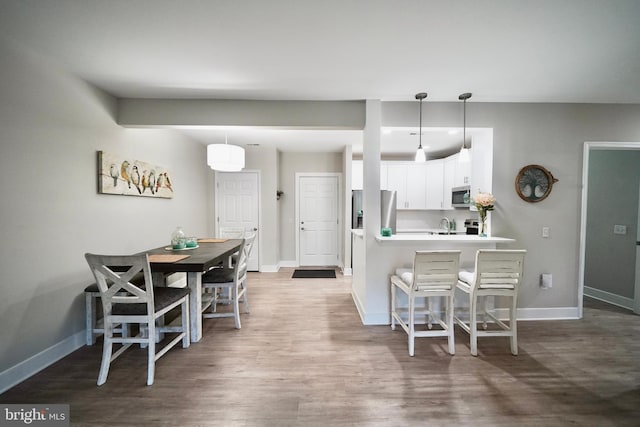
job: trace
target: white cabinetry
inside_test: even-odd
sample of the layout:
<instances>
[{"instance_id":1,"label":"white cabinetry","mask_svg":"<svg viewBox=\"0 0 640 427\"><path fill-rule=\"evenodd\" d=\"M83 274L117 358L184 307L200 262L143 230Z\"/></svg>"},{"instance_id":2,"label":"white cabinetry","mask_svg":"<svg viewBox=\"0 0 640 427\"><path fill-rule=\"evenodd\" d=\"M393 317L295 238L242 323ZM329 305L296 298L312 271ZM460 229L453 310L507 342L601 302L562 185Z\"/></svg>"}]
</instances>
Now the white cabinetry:
<instances>
[{"instance_id":1,"label":"white cabinetry","mask_svg":"<svg viewBox=\"0 0 640 427\"><path fill-rule=\"evenodd\" d=\"M451 210L451 192L453 187L472 186L472 169L477 175L491 174L491 169L484 170L478 167L481 158L471 157L471 161L463 163L459 162L459 156L457 153L446 158L427 161L426 163L418 163L407 161L384 161L380 163L380 189L397 191L397 209L404 210ZM363 160L353 160L352 165L352 190L362 190L364 185L363 178ZM473 179L474 185L483 185L491 188L479 177L474 175Z\"/></svg>"},{"instance_id":2,"label":"white cabinetry","mask_svg":"<svg viewBox=\"0 0 640 427\"><path fill-rule=\"evenodd\" d=\"M427 167L426 170L426 209L431 210L439 210L444 208L444 202L443 198L444 192L444 159L440 159L426 162Z\"/></svg>"},{"instance_id":3,"label":"white cabinetry","mask_svg":"<svg viewBox=\"0 0 640 427\"><path fill-rule=\"evenodd\" d=\"M459 162L459 155L455 154L450 157L455 157L456 160L455 165L455 171L453 187L457 187L471 185L471 164L472 150L470 150L469 155L469 161L463 162Z\"/></svg>"},{"instance_id":4,"label":"white cabinetry","mask_svg":"<svg viewBox=\"0 0 640 427\"><path fill-rule=\"evenodd\" d=\"M389 162L387 165L387 189L397 191L397 209L408 209L415 210L426 209L426 193L425 189L426 181L427 169L425 164L418 164L411 162Z\"/></svg>"},{"instance_id":5,"label":"white cabinetry","mask_svg":"<svg viewBox=\"0 0 640 427\"><path fill-rule=\"evenodd\" d=\"M457 155L453 155L448 157L444 159L443 166L443 210L449 210L453 209L451 195L454 184L457 159Z\"/></svg>"},{"instance_id":6,"label":"white cabinetry","mask_svg":"<svg viewBox=\"0 0 640 427\"><path fill-rule=\"evenodd\" d=\"M425 190L427 175L427 169L425 164L410 163L406 168L407 174L407 209L426 209L426 194Z\"/></svg>"},{"instance_id":7,"label":"white cabinetry","mask_svg":"<svg viewBox=\"0 0 640 427\"><path fill-rule=\"evenodd\" d=\"M450 156L444 159L443 200L443 209L448 210L453 209L451 202L451 191L453 187L471 186L472 179L471 178L472 165L471 158L472 154L470 149L470 161L466 162L460 162L458 153Z\"/></svg>"}]
</instances>

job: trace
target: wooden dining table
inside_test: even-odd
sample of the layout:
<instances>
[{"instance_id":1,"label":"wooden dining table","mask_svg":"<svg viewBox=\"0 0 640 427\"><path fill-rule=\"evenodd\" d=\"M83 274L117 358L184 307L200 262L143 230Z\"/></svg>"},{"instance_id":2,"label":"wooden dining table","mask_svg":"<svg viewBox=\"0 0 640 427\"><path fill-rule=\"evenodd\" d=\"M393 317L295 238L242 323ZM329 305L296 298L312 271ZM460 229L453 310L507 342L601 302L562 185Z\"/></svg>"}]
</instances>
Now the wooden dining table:
<instances>
[{"instance_id":1,"label":"wooden dining table","mask_svg":"<svg viewBox=\"0 0 640 427\"><path fill-rule=\"evenodd\" d=\"M181 250L172 250L168 245L141 252L148 254L154 284L164 283L168 274L185 272L187 285L191 290L189 297L189 311L191 335L191 342L199 342L202 337L202 283L201 278L203 273L225 261L234 253L238 251L242 243L242 239L200 239L196 248ZM165 255L174 255L187 256L182 259L175 261L171 261L171 257Z\"/></svg>"}]
</instances>

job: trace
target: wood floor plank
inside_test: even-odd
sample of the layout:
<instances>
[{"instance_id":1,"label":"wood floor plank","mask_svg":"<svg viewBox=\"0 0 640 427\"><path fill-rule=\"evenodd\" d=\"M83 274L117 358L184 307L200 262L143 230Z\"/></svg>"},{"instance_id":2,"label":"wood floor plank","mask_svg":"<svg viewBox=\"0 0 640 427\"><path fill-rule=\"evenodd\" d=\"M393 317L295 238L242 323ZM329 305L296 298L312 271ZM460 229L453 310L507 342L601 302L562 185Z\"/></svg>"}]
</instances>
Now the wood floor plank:
<instances>
[{"instance_id":1,"label":"wood floor plank","mask_svg":"<svg viewBox=\"0 0 640 427\"><path fill-rule=\"evenodd\" d=\"M446 338L417 338L414 358L408 355L406 333L386 326L363 326L352 299L350 279L339 274L337 279L291 279L291 268L277 273L250 273L248 281L251 313L242 315L242 329L234 330L233 319L204 319L202 341L186 349L174 348L157 362L154 386L146 387L146 350L131 349L112 364L106 385L95 386L101 358L101 344L84 347L1 395L0 403L70 403L72 425L83 426L145 425L162 426L447 426L451 425L516 426L564 425L637 426L640 413L640 317L621 309L589 300L585 305L585 319L573 321L528 321L519 323L519 357L510 356L508 339L501 337L480 339L477 359L469 354L468 335L456 329L456 356L448 355Z\"/></svg>"}]
</instances>

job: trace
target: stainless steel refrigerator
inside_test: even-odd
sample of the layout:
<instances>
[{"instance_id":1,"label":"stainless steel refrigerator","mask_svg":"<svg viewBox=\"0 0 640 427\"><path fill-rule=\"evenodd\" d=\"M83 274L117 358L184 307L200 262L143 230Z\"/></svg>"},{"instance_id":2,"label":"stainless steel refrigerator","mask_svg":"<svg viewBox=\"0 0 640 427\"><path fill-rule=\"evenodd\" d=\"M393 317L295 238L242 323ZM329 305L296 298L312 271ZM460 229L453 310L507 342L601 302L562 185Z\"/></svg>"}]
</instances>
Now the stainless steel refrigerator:
<instances>
[{"instance_id":1,"label":"stainless steel refrigerator","mask_svg":"<svg viewBox=\"0 0 640 427\"><path fill-rule=\"evenodd\" d=\"M396 215L397 191L381 190L381 228L391 228L392 234L396 234ZM363 228L363 219L364 215L363 208L363 199L362 190L352 190L352 229Z\"/></svg>"}]
</instances>

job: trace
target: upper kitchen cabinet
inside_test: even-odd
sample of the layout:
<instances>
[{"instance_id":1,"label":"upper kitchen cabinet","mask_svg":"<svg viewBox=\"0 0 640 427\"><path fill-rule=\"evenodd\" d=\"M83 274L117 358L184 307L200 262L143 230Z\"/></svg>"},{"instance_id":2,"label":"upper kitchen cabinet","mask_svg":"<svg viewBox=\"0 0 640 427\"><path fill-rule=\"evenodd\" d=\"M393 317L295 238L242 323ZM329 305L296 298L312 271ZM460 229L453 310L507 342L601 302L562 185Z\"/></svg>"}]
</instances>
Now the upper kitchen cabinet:
<instances>
[{"instance_id":1,"label":"upper kitchen cabinet","mask_svg":"<svg viewBox=\"0 0 640 427\"><path fill-rule=\"evenodd\" d=\"M412 162L387 162L387 190L397 191L397 209L414 210L421 210L426 209L427 204L426 199L426 191L427 169L426 164L420 164Z\"/></svg>"},{"instance_id":2,"label":"upper kitchen cabinet","mask_svg":"<svg viewBox=\"0 0 640 427\"><path fill-rule=\"evenodd\" d=\"M465 162L460 162L459 158L459 154L455 154L451 157L455 157L455 163L454 161L455 169L454 176L453 187L458 187L471 185L472 164L473 150L469 149L469 154L470 160Z\"/></svg>"},{"instance_id":3,"label":"upper kitchen cabinet","mask_svg":"<svg viewBox=\"0 0 640 427\"><path fill-rule=\"evenodd\" d=\"M476 132L473 137L472 146L472 155L469 163L470 171L470 183L465 185L470 185L471 193L473 199L479 191L484 192L492 193L493 161L493 133L491 129L488 129L483 132Z\"/></svg>"},{"instance_id":4,"label":"upper kitchen cabinet","mask_svg":"<svg viewBox=\"0 0 640 427\"><path fill-rule=\"evenodd\" d=\"M474 132L470 154L470 160L466 162L460 162L458 153L452 155L442 159L430 160L424 163L417 163L410 161L380 161L380 189L397 190L397 210L453 210L451 203L452 188L468 186L470 190L472 199L480 191L492 193L493 154L493 129L481 129ZM352 181L354 190L363 189L363 160L356 160L352 162Z\"/></svg>"},{"instance_id":5,"label":"upper kitchen cabinet","mask_svg":"<svg viewBox=\"0 0 640 427\"><path fill-rule=\"evenodd\" d=\"M427 162L426 175L426 209L431 210L440 210L444 209L444 159L440 159L438 160L432 160Z\"/></svg>"},{"instance_id":6,"label":"upper kitchen cabinet","mask_svg":"<svg viewBox=\"0 0 640 427\"><path fill-rule=\"evenodd\" d=\"M445 163L444 165L445 169L444 174L448 177L447 184L451 187L471 186L472 164L471 160L473 153L471 149L469 151L470 160L466 162L460 162L458 153L452 155L444 159Z\"/></svg>"},{"instance_id":7,"label":"upper kitchen cabinet","mask_svg":"<svg viewBox=\"0 0 640 427\"><path fill-rule=\"evenodd\" d=\"M448 157L443 160L443 209L448 210L453 209L451 202L451 196L452 188L466 186L471 186L472 165L472 161L464 162L459 162L459 154L457 153ZM473 156L473 151L469 150L471 159Z\"/></svg>"},{"instance_id":8,"label":"upper kitchen cabinet","mask_svg":"<svg viewBox=\"0 0 640 427\"><path fill-rule=\"evenodd\" d=\"M457 155L453 155L448 157L444 159L443 164L443 210L453 210L451 192L452 194L452 188L454 188L456 166L457 160Z\"/></svg>"},{"instance_id":9,"label":"upper kitchen cabinet","mask_svg":"<svg viewBox=\"0 0 640 427\"><path fill-rule=\"evenodd\" d=\"M469 186L472 199L476 196L479 191L492 193L493 159L493 129L483 129L474 131L470 153L470 160L467 162L459 162L459 156L457 153L444 159L444 198L443 209L447 210L454 209L451 205L451 189L457 187Z\"/></svg>"}]
</instances>

